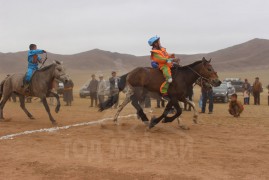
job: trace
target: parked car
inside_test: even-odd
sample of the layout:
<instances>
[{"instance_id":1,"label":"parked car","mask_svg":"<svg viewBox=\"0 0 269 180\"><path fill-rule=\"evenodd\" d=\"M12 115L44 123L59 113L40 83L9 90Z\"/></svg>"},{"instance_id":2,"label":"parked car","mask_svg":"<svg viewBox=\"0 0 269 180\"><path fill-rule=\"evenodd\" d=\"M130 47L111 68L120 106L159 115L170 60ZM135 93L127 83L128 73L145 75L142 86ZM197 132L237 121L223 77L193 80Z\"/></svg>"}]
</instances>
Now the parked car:
<instances>
[{"instance_id":1,"label":"parked car","mask_svg":"<svg viewBox=\"0 0 269 180\"><path fill-rule=\"evenodd\" d=\"M87 98L85 97L90 96L90 93L88 89L87 89L89 85L90 81L89 81L85 83L81 88L79 92L80 98Z\"/></svg>"},{"instance_id":2,"label":"parked car","mask_svg":"<svg viewBox=\"0 0 269 180\"><path fill-rule=\"evenodd\" d=\"M230 83L232 82L224 82L218 87L213 87L213 95L214 101L222 101L223 103L227 103L232 94L236 93L236 91L232 84Z\"/></svg>"},{"instance_id":3,"label":"parked car","mask_svg":"<svg viewBox=\"0 0 269 180\"><path fill-rule=\"evenodd\" d=\"M234 87L237 93L238 92L243 92L244 91L243 86L244 82L239 78L227 78L223 81L226 82L231 82L232 86L234 86Z\"/></svg>"},{"instance_id":4,"label":"parked car","mask_svg":"<svg viewBox=\"0 0 269 180\"><path fill-rule=\"evenodd\" d=\"M85 98L90 96L90 91L87 89L90 83L90 81L89 81L85 83L81 88L79 92L80 98ZM106 83L106 85L105 96L109 96L110 94L110 85L109 81L105 81Z\"/></svg>"}]
</instances>

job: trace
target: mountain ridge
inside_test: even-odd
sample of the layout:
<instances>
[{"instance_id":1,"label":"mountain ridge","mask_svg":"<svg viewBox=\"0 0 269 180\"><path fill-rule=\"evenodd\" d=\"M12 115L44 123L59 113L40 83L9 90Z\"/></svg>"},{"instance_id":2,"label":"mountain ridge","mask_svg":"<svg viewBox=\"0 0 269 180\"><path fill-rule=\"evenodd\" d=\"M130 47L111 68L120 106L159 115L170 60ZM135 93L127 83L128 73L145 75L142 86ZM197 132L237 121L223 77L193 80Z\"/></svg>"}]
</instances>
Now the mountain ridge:
<instances>
[{"instance_id":1,"label":"mountain ridge","mask_svg":"<svg viewBox=\"0 0 269 180\"><path fill-rule=\"evenodd\" d=\"M205 57L209 59L212 58L212 63L217 71L240 71L268 69L269 65L269 40L265 39L254 38L246 42L238 44L212 52L207 53L189 54L176 54L180 57L182 65L188 64ZM56 54L48 52L48 64L55 60L63 61L66 67L71 71L94 71L123 70L127 71L139 66L150 66L150 56L137 56L129 54L114 52L98 49L97 48L91 50L70 55L66 55ZM20 52L0 53L0 73L24 72L27 67L27 51L18 51Z\"/></svg>"}]
</instances>

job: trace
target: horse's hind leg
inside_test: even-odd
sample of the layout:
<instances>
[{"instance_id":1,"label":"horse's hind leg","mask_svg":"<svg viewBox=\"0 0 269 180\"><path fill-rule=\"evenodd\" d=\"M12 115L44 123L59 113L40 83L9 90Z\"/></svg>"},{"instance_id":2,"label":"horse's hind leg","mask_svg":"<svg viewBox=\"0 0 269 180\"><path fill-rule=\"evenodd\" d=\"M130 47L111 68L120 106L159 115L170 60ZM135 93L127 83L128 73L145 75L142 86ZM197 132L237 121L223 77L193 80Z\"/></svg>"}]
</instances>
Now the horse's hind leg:
<instances>
[{"instance_id":1,"label":"horse's hind leg","mask_svg":"<svg viewBox=\"0 0 269 180\"><path fill-rule=\"evenodd\" d=\"M4 119L3 112L4 107L9 98L11 97L12 93L8 93L10 94L3 94L3 98L0 104L0 120L3 119Z\"/></svg>"},{"instance_id":2,"label":"horse's hind leg","mask_svg":"<svg viewBox=\"0 0 269 180\"><path fill-rule=\"evenodd\" d=\"M149 120L148 119L142 108L139 104L138 100L135 95L132 95L130 98L132 102L132 105L136 108L138 116L139 116L144 123L144 124L148 125Z\"/></svg>"},{"instance_id":3,"label":"horse's hind leg","mask_svg":"<svg viewBox=\"0 0 269 180\"><path fill-rule=\"evenodd\" d=\"M45 108L49 116L50 120L54 126L55 125L57 124L55 120L54 119L51 114L50 109L47 102L46 97L42 98L42 101Z\"/></svg>"},{"instance_id":4,"label":"horse's hind leg","mask_svg":"<svg viewBox=\"0 0 269 180\"><path fill-rule=\"evenodd\" d=\"M19 95L20 105L20 106L25 113L30 119L34 119L34 118L31 113L28 113L30 112L26 109L25 104L25 97L23 95Z\"/></svg>"},{"instance_id":5,"label":"horse's hind leg","mask_svg":"<svg viewBox=\"0 0 269 180\"><path fill-rule=\"evenodd\" d=\"M124 108L131 100L129 96L128 98L126 95L126 97L121 105L119 106L117 111L114 117L114 122L117 123L118 117L120 113Z\"/></svg>"}]
</instances>

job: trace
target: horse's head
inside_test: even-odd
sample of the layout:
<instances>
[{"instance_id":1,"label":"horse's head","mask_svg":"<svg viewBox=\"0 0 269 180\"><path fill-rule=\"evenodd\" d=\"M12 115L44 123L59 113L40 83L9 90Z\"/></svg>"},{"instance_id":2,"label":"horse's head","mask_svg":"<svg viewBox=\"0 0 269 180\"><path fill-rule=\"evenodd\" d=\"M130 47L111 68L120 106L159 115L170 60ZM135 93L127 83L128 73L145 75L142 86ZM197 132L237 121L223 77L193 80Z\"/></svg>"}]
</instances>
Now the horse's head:
<instances>
[{"instance_id":1,"label":"horse's head","mask_svg":"<svg viewBox=\"0 0 269 180\"><path fill-rule=\"evenodd\" d=\"M56 79L65 83L68 81L69 81L69 76L66 74L65 69L62 63L58 61L54 61L55 66L55 70L54 73L55 79Z\"/></svg>"},{"instance_id":2,"label":"horse's head","mask_svg":"<svg viewBox=\"0 0 269 180\"><path fill-rule=\"evenodd\" d=\"M211 58L210 60L206 60L203 56L202 62L201 60L201 65L199 69L197 71L202 77L208 81L208 83L215 87L219 86L221 83L221 81L220 81L216 71L215 71L213 67L210 63L211 63Z\"/></svg>"}]
</instances>

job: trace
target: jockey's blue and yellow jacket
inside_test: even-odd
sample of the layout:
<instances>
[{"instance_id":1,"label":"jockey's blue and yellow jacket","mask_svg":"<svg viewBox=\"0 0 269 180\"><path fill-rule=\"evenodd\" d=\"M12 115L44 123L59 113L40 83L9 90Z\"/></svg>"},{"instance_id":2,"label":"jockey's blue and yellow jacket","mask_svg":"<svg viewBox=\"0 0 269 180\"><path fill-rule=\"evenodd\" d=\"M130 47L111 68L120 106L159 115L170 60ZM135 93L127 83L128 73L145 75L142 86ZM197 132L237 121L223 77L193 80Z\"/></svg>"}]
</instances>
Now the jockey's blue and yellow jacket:
<instances>
[{"instance_id":1,"label":"jockey's blue and yellow jacket","mask_svg":"<svg viewBox=\"0 0 269 180\"><path fill-rule=\"evenodd\" d=\"M36 49L38 50L29 50L28 53L28 68L25 79L27 83L29 83L31 79L33 74L38 68L38 63L40 63L42 58L37 54L42 54L45 52L42 50Z\"/></svg>"}]
</instances>

